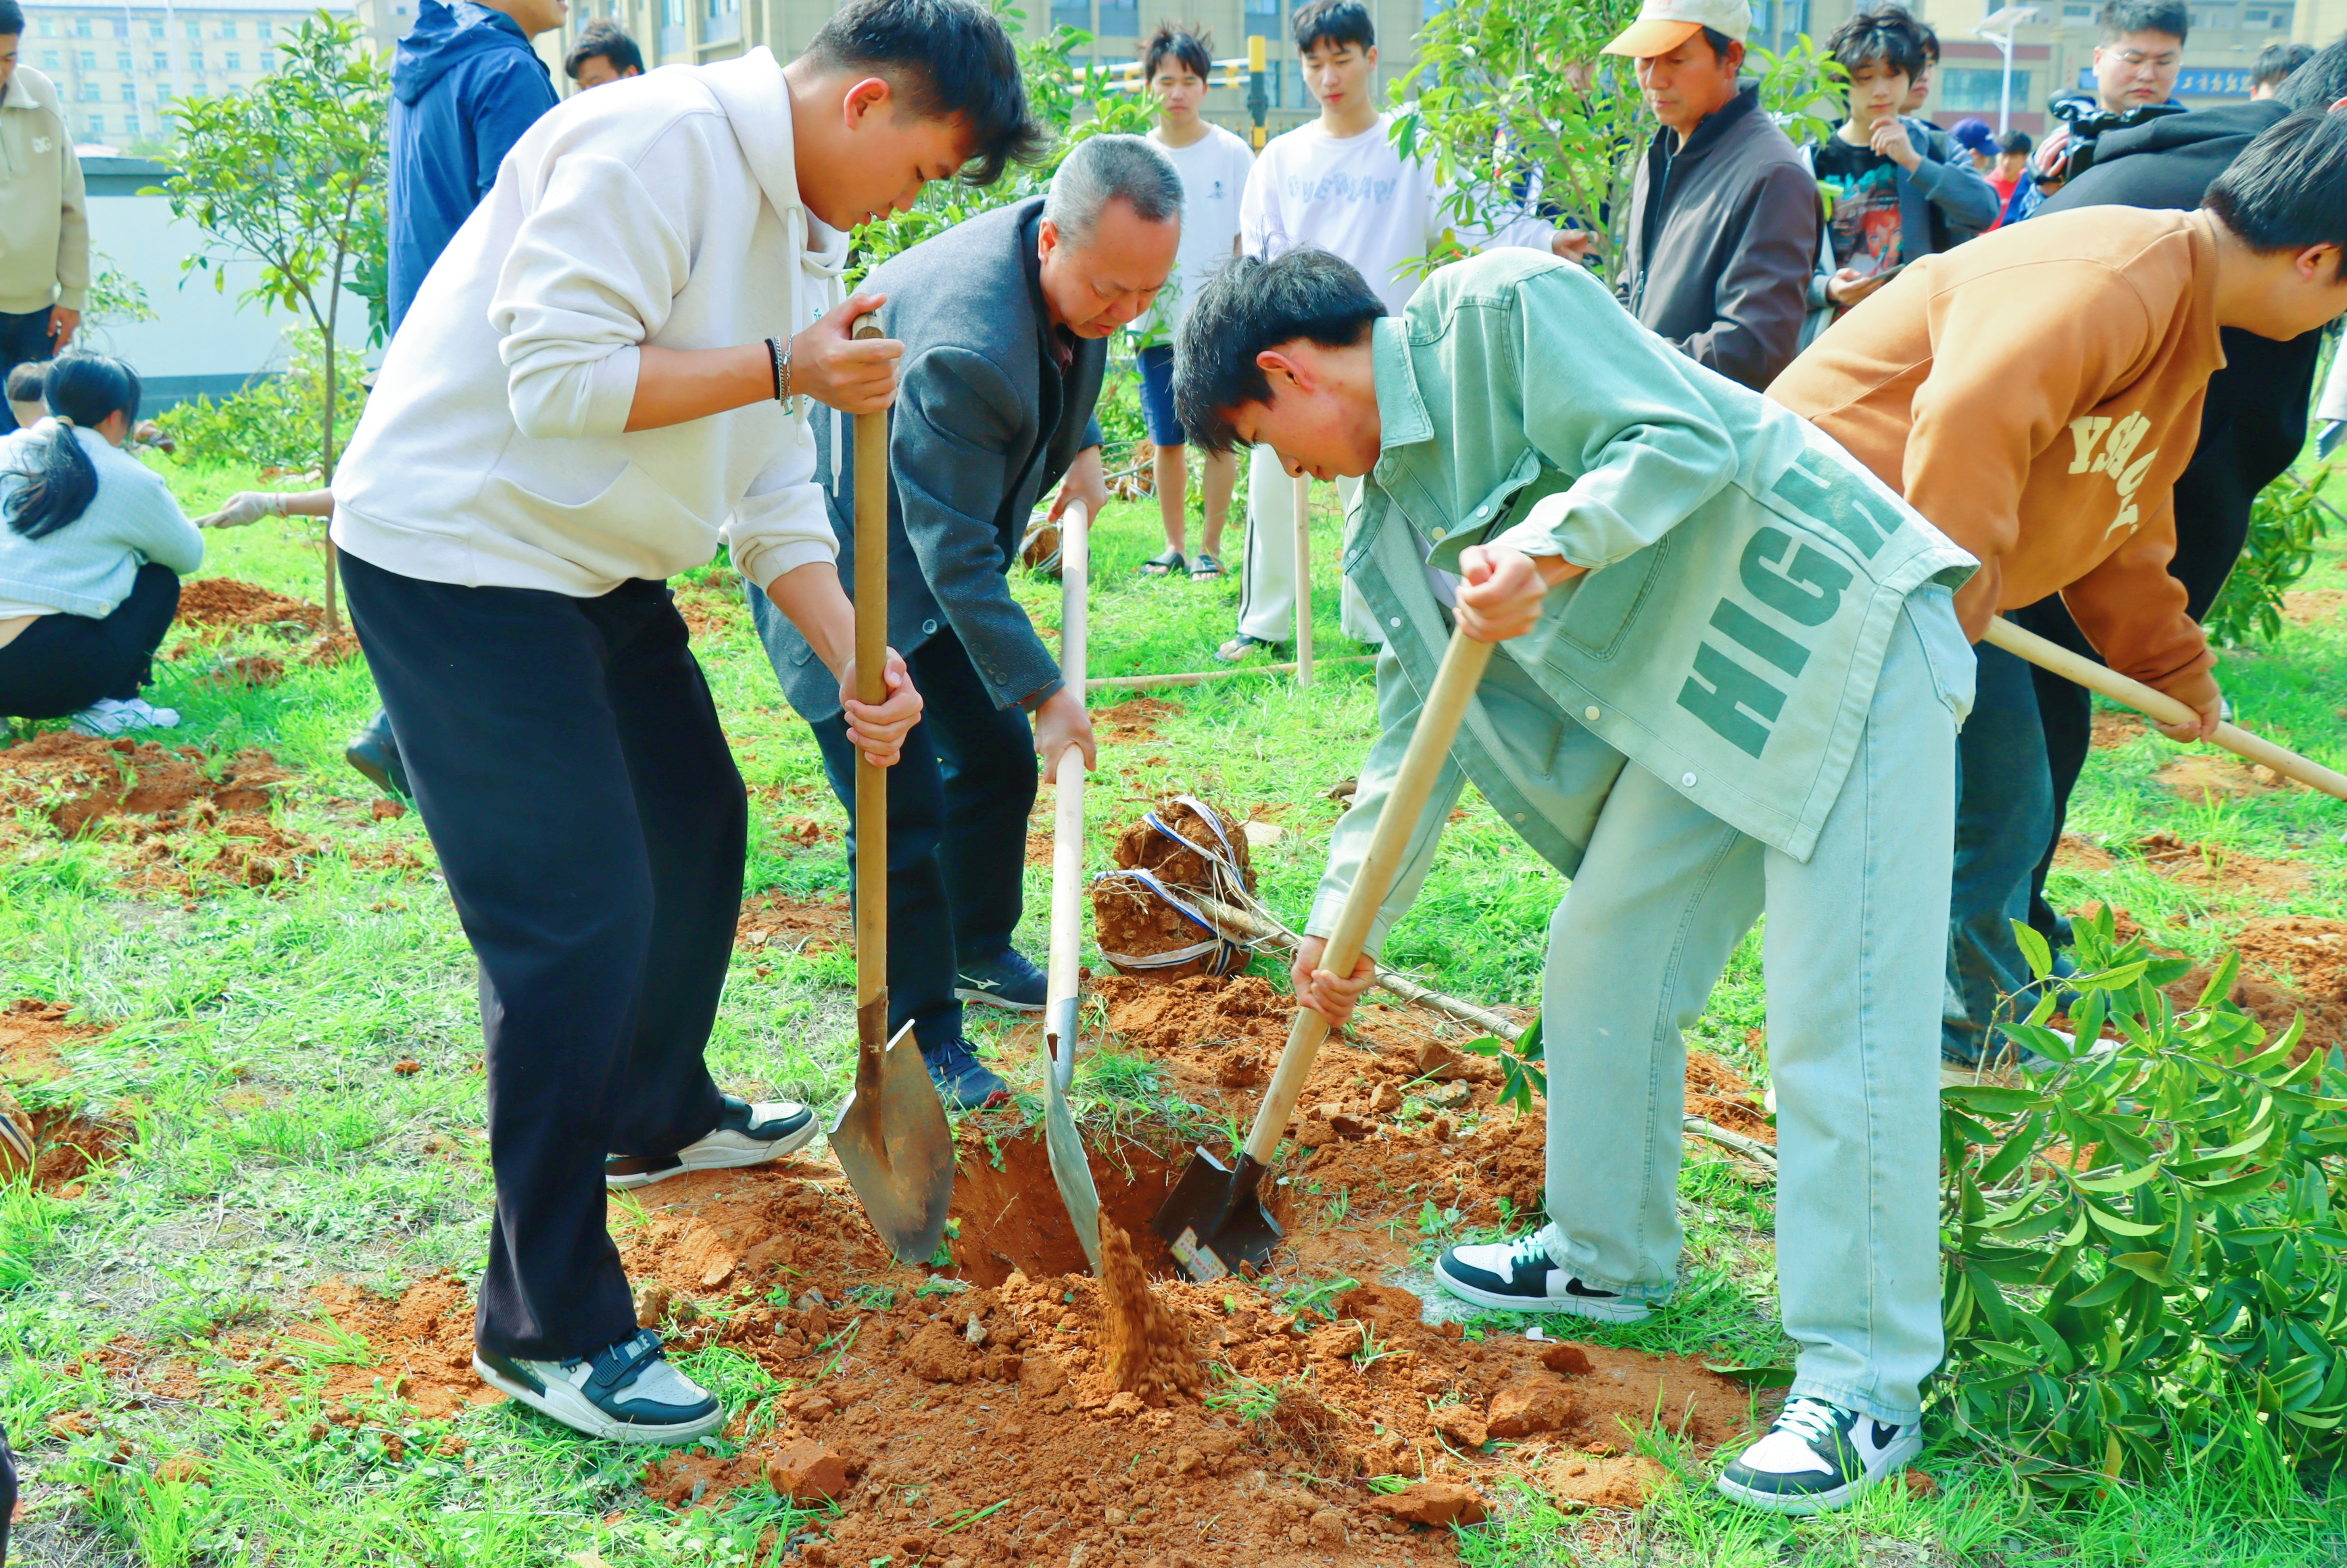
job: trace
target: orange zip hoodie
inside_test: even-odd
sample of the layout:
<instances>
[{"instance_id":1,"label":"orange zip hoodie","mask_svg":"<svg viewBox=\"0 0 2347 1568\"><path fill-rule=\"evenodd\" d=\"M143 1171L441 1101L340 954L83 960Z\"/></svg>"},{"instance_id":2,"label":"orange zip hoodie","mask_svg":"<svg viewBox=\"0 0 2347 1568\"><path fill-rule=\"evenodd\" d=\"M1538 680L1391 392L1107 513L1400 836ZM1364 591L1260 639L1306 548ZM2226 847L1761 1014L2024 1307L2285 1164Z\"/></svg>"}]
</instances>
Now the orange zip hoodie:
<instances>
[{"instance_id":1,"label":"orange zip hoodie","mask_svg":"<svg viewBox=\"0 0 2347 1568\"><path fill-rule=\"evenodd\" d=\"M2057 592L2108 665L2198 707L2214 698L2213 657L2168 565L2176 548L2171 488L2196 447L2206 382L2224 363L2214 311L2217 251L2208 214L2099 206L2032 218L1909 265L1900 277L1829 328L1768 389L1768 395L1819 425L1983 564L1955 599L1965 630L1978 641L1991 616Z\"/></svg>"}]
</instances>

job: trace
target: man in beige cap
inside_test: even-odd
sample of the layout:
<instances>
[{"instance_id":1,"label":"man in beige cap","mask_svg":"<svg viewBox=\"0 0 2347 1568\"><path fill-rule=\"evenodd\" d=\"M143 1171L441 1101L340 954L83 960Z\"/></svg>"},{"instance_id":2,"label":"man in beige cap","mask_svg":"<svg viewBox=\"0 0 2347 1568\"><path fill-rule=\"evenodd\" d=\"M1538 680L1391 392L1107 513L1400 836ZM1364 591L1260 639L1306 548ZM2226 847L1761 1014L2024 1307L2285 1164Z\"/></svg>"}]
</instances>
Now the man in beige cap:
<instances>
[{"instance_id":1,"label":"man in beige cap","mask_svg":"<svg viewBox=\"0 0 2347 1568\"><path fill-rule=\"evenodd\" d=\"M1635 318L1700 363L1757 391L1764 388L1796 355L1820 219L1818 189L1793 145L1758 103L1758 84L1738 81L1751 15L1747 0L1647 0L1635 21L1604 52L1633 57L1643 97L1661 125L1635 169L1624 251L1617 274L1617 292Z\"/></svg>"}]
</instances>

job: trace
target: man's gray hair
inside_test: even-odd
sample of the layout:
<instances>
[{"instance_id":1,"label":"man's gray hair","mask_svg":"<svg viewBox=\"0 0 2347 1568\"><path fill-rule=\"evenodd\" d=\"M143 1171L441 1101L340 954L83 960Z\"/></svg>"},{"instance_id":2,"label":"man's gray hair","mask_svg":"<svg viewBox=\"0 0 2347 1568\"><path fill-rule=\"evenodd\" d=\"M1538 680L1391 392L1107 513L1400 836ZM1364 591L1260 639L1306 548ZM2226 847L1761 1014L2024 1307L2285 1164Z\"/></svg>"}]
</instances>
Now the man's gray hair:
<instances>
[{"instance_id":1,"label":"man's gray hair","mask_svg":"<svg viewBox=\"0 0 2347 1568\"><path fill-rule=\"evenodd\" d=\"M1111 200L1124 200L1142 220L1153 224L1179 220L1184 200L1180 175L1167 156L1143 136L1105 133L1087 138L1071 149L1054 174L1042 212L1055 225L1062 241L1082 250L1091 244L1101 215Z\"/></svg>"}]
</instances>

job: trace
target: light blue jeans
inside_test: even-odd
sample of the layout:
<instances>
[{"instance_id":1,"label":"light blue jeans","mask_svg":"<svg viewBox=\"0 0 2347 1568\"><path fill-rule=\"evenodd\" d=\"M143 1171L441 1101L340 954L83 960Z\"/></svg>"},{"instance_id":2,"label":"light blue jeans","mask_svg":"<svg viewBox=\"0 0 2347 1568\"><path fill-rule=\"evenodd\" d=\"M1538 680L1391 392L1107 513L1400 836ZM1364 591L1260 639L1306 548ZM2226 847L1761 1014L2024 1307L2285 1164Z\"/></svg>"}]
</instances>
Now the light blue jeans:
<instances>
[{"instance_id":1,"label":"light blue jeans","mask_svg":"<svg viewBox=\"0 0 2347 1568\"><path fill-rule=\"evenodd\" d=\"M1552 922L1544 994L1547 1102L1547 1242L1553 1260L1592 1286L1653 1302L1671 1295L1683 1240L1676 1207L1686 1053L1681 1032L1696 1021L1743 934L1764 911L1769 1065L1778 1103L1778 1261L1783 1324L1800 1348L1793 1394L1823 1399L1893 1424L1918 1419L1921 1384L1942 1356L1938 1256L1938 1046L1948 938L1956 730L1971 699L1973 662L1943 588L1915 594L1890 643L1858 754L1806 864L1728 827L1635 764L1624 768L1603 806L1585 859Z\"/></svg>"}]
</instances>

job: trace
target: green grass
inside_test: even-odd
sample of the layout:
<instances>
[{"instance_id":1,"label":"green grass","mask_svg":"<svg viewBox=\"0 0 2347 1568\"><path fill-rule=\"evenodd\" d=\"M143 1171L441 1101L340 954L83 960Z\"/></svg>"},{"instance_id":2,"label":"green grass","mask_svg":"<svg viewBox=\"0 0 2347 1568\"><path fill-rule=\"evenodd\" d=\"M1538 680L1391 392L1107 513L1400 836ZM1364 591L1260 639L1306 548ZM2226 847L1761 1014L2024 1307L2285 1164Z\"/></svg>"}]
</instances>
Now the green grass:
<instances>
[{"instance_id":1,"label":"green grass","mask_svg":"<svg viewBox=\"0 0 2347 1568\"><path fill-rule=\"evenodd\" d=\"M386 1405L401 1450L334 1426L317 1442L302 1410L281 1421L233 1395L247 1375L217 1346L238 1327L311 1325L310 1376L364 1361L365 1348L320 1329L311 1286L342 1274L394 1283L481 1264L488 1202L473 967L416 818L377 823L338 752L374 703L364 668L302 669L265 690L220 689L208 653L164 666L154 699L183 712L179 744L267 747L302 776L280 819L327 845L309 878L282 891L231 890L183 907L122 892L103 845L44 839L0 868L0 997L60 998L114 1031L72 1053L72 1077L26 1097L126 1118L137 1130L115 1171L73 1200L0 1185L0 1410L33 1479L18 1550L36 1563L563 1564L589 1551L612 1566L742 1563L763 1531L808 1520L774 1500L681 1519L641 1495L639 1456L567 1440L542 1423L492 1408L436 1424ZM1471 1564L2312 1564L2347 1562L2347 1512L2283 1474L2185 1471L2056 1512L2019 1491L1997 1457L1936 1436L1928 1465L1942 1490L1929 1500L1890 1490L1832 1519L1793 1522L1750 1514L1716 1498L1706 1464L1649 1438L1649 1452L1681 1479L1638 1515L1567 1518L1526 1493L1461 1542ZM2123 856L2110 870L2057 874L2055 898L2123 903L2164 943L2206 957L2253 915L2336 912L2347 883L2347 811L2299 791L2210 807L2181 802L2151 777L2175 749L2148 736L2094 756L2072 823ZM1092 794L1091 860L1144 802L1178 789L1276 809L1287 835L1257 854L1266 901L1292 920L1306 909L1337 807L1323 792L1355 773L1375 726L1368 668L1335 666L1309 692L1269 677L1156 693L1179 705L1155 741L1109 748ZM1535 1003L1547 919L1563 886L1471 792L1419 903L1396 930L1389 955L1463 997ZM1570 1331L1614 1344L1761 1365L1788 1353L1774 1313L1773 1197L1694 1144L1681 1180L1687 1269L1672 1308L1633 1328ZM836 838L806 849L780 827L792 815L843 826L806 731L784 705L743 613L698 646L753 797L749 887L805 896L846 887ZM710 1047L713 1071L732 1089L833 1102L846 1087L853 1040L846 954L737 956ZM1098 528L1090 629L1094 674L1203 669L1233 624L1239 585L1144 579L1136 568L1163 546L1153 502L1112 506ZM2347 763L2347 624L2334 622L2227 659L2221 671L2244 722L2337 766ZM2187 888L2123 853L2158 831L2308 868L2309 890L2272 905ZM1076 1099L1096 1138L1205 1134L1139 1060L1105 1052L1084 1064ZM287 522L214 537L206 569L317 599L321 558L306 525ZM1765 1020L1757 935L1742 947L1691 1041L1764 1077L1749 1032ZM187 1358L206 1394L186 1401L139 1399L84 1353L116 1336ZM1337 655L1336 519L1323 514L1315 536L1318 647ZM730 1351L706 1350L691 1369L736 1396L762 1390L765 1375ZM169 470L191 512L251 481L229 469ZM1030 866L1024 947L1042 952L1048 870ZM210 1460L200 1485L155 1482L154 1461L190 1450ZM1058 624L1058 588L1018 576L1013 589L1043 627ZM2332 549L2306 587L2347 587L2347 558ZM87 1436L52 1436L48 1417L83 1410L98 1419ZM408 876L357 862L404 847L426 869ZM1414 1239L1423 1253L1460 1236L1440 1214ZM257 634L220 652L282 651ZM678 586L724 594L713 569ZM1327 1281L1293 1280L1290 1294L1308 1301ZM1489 1317L1475 1331L1518 1331L1522 1321Z\"/></svg>"}]
</instances>

